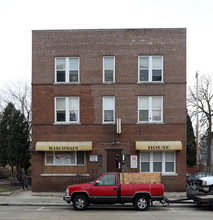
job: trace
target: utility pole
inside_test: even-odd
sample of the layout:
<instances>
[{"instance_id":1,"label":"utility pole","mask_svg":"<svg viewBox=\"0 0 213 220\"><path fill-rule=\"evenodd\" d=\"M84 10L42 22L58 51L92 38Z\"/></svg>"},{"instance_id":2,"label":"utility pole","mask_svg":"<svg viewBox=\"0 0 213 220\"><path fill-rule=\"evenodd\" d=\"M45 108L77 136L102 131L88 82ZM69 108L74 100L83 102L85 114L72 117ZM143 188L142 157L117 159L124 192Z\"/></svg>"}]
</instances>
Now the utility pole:
<instances>
[{"instance_id":1,"label":"utility pole","mask_svg":"<svg viewBox=\"0 0 213 220\"><path fill-rule=\"evenodd\" d=\"M196 75L196 81L197 79L196 84L196 88L197 92L196 96L197 94L196 101L197 108L196 113L197 118L196 131L196 167L198 167L198 154L199 138L199 125L198 110L198 93L199 95L198 90L198 77L199 73L197 70Z\"/></svg>"}]
</instances>

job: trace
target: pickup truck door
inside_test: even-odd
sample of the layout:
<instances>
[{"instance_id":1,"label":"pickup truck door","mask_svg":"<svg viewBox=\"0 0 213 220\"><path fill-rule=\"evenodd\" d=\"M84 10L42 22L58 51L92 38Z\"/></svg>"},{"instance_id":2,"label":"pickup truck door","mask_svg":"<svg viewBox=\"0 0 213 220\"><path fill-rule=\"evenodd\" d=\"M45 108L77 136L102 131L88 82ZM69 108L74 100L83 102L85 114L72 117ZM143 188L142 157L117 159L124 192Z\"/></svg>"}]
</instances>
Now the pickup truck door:
<instances>
[{"instance_id":1,"label":"pickup truck door","mask_svg":"<svg viewBox=\"0 0 213 220\"><path fill-rule=\"evenodd\" d=\"M117 175L115 174L104 174L98 180L97 179L93 185L91 195L92 196L94 200L112 201L112 202L117 200L118 191L117 182Z\"/></svg>"}]
</instances>

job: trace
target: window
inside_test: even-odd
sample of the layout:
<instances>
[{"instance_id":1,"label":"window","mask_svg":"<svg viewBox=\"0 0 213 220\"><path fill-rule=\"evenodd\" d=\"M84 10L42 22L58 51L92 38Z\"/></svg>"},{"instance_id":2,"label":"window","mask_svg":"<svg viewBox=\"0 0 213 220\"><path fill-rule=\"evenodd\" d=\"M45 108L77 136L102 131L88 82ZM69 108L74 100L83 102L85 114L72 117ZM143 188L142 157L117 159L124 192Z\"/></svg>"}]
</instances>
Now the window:
<instances>
[{"instance_id":1,"label":"window","mask_svg":"<svg viewBox=\"0 0 213 220\"><path fill-rule=\"evenodd\" d=\"M153 152L153 172L162 172L162 152Z\"/></svg>"},{"instance_id":2,"label":"window","mask_svg":"<svg viewBox=\"0 0 213 220\"><path fill-rule=\"evenodd\" d=\"M175 151L151 151L149 152L145 151L141 151L140 156L140 172L151 172L170 173L174 173L176 172L175 168L176 164L175 157Z\"/></svg>"},{"instance_id":3,"label":"window","mask_svg":"<svg viewBox=\"0 0 213 220\"><path fill-rule=\"evenodd\" d=\"M67 57L65 58L55 58L55 81L58 83L78 83L79 81L79 75L80 71L79 64L79 58L71 57Z\"/></svg>"},{"instance_id":4,"label":"window","mask_svg":"<svg viewBox=\"0 0 213 220\"><path fill-rule=\"evenodd\" d=\"M163 57L161 56L139 56L138 61L138 81L141 82L162 82L163 80Z\"/></svg>"},{"instance_id":5,"label":"window","mask_svg":"<svg viewBox=\"0 0 213 220\"><path fill-rule=\"evenodd\" d=\"M103 57L103 82L115 82L115 57L110 57L111 56L107 57Z\"/></svg>"},{"instance_id":6,"label":"window","mask_svg":"<svg viewBox=\"0 0 213 220\"><path fill-rule=\"evenodd\" d=\"M56 97L55 100L55 122L58 123L76 123L80 122L79 115L79 97Z\"/></svg>"},{"instance_id":7,"label":"window","mask_svg":"<svg viewBox=\"0 0 213 220\"><path fill-rule=\"evenodd\" d=\"M78 165L85 165L85 153L83 151L67 152L59 152L55 151L57 152L46 152L46 156L45 163L47 165L69 165L73 166Z\"/></svg>"},{"instance_id":8,"label":"window","mask_svg":"<svg viewBox=\"0 0 213 220\"><path fill-rule=\"evenodd\" d=\"M150 152L143 152L143 154L141 154L141 172L150 172Z\"/></svg>"},{"instance_id":9,"label":"window","mask_svg":"<svg viewBox=\"0 0 213 220\"><path fill-rule=\"evenodd\" d=\"M165 172L174 172L174 153L172 152L165 152Z\"/></svg>"},{"instance_id":10,"label":"window","mask_svg":"<svg viewBox=\"0 0 213 220\"><path fill-rule=\"evenodd\" d=\"M107 96L103 97L103 123L113 123L115 120L115 98L110 96L106 97Z\"/></svg>"},{"instance_id":11,"label":"window","mask_svg":"<svg viewBox=\"0 0 213 220\"><path fill-rule=\"evenodd\" d=\"M97 185L104 185L109 186L116 185L116 176L113 174L107 174L105 175L99 179L99 184Z\"/></svg>"},{"instance_id":12,"label":"window","mask_svg":"<svg viewBox=\"0 0 213 220\"><path fill-rule=\"evenodd\" d=\"M143 96L139 97L138 98L138 121L139 123L148 122L154 123L155 122L163 122L163 97L158 97L160 96L152 97Z\"/></svg>"},{"instance_id":13,"label":"window","mask_svg":"<svg viewBox=\"0 0 213 220\"><path fill-rule=\"evenodd\" d=\"M56 82L66 82L66 59L64 58L56 58Z\"/></svg>"},{"instance_id":14,"label":"window","mask_svg":"<svg viewBox=\"0 0 213 220\"><path fill-rule=\"evenodd\" d=\"M56 98L56 121L59 122L65 122L66 120L66 98Z\"/></svg>"}]
</instances>

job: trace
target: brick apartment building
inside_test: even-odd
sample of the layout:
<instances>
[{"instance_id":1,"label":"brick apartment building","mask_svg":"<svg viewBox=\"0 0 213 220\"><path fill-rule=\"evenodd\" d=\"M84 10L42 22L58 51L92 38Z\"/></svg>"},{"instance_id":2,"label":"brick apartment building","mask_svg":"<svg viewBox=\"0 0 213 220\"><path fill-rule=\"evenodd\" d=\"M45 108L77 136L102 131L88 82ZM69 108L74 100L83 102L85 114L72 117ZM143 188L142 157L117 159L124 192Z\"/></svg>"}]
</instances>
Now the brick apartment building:
<instances>
[{"instance_id":1,"label":"brick apartment building","mask_svg":"<svg viewBox=\"0 0 213 220\"><path fill-rule=\"evenodd\" d=\"M166 191L185 191L186 159L186 29L182 28L169 29L131 29L97 30L37 30L32 32L32 110L33 122L32 145L33 149L32 162L32 191L64 191L66 186L70 184L90 181L102 173L111 171L126 172L161 172Z\"/></svg>"}]
</instances>

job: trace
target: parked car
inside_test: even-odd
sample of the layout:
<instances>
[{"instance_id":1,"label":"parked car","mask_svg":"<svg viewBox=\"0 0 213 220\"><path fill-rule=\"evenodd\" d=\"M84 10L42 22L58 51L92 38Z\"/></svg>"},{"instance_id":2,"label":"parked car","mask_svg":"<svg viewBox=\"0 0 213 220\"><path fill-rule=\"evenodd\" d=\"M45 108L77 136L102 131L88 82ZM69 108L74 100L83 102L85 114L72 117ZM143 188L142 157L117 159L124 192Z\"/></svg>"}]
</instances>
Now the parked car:
<instances>
[{"instance_id":1,"label":"parked car","mask_svg":"<svg viewBox=\"0 0 213 220\"><path fill-rule=\"evenodd\" d=\"M187 178L186 182L187 186L191 188L193 190L198 190L198 185L201 185L200 178L207 177L212 177L213 179L213 175L212 174L199 172L200 173L196 173L192 175L188 178Z\"/></svg>"}]
</instances>

